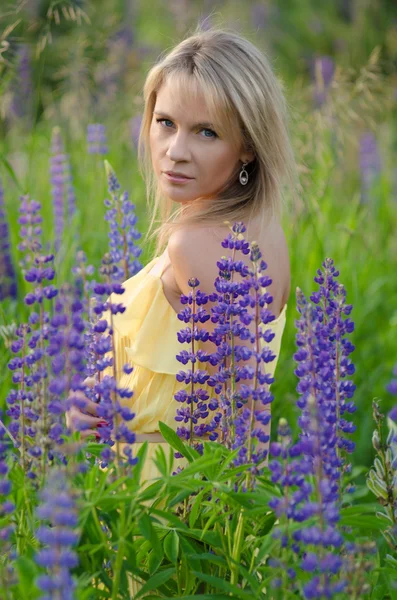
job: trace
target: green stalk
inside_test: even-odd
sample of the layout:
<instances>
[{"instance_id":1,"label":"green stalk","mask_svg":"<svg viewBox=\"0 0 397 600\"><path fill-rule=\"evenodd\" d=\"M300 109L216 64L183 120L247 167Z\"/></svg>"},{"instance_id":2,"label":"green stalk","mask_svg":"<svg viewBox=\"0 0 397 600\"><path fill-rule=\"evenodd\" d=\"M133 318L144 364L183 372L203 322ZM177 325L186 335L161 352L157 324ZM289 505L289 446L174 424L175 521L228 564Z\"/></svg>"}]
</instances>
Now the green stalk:
<instances>
[{"instance_id":1,"label":"green stalk","mask_svg":"<svg viewBox=\"0 0 397 600\"><path fill-rule=\"evenodd\" d=\"M232 554L232 558L237 562L231 565L231 584L238 584L238 565L240 558L243 540L244 526L244 510L243 508L240 510L238 522L236 530L236 539L234 547Z\"/></svg>"},{"instance_id":2,"label":"green stalk","mask_svg":"<svg viewBox=\"0 0 397 600\"><path fill-rule=\"evenodd\" d=\"M114 569L114 573L111 600L117 600L119 586L122 566L124 554L125 538L124 540L124 533L119 539L119 541ZM125 527L125 506L123 502L120 511L120 531L123 532Z\"/></svg>"}]
</instances>

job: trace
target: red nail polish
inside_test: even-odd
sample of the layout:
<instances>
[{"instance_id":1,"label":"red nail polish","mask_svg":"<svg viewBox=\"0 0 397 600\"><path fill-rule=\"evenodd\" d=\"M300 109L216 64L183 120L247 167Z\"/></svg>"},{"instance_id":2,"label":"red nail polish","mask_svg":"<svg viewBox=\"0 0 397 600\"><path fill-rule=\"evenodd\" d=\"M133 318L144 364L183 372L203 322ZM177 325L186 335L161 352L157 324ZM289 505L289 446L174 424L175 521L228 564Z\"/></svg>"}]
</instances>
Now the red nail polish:
<instances>
[{"instance_id":1,"label":"red nail polish","mask_svg":"<svg viewBox=\"0 0 397 600\"><path fill-rule=\"evenodd\" d=\"M97 432L95 432L95 436L98 441L101 437L99 433Z\"/></svg>"},{"instance_id":2,"label":"red nail polish","mask_svg":"<svg viewBox=\"0 0 397 600\"><path fill-rule=\"evenodd\" d=\"M104 420L99 421L97 426L99 427L106 426L110 426L110 423L103 419Z\"/></svg>"}]
</instances>

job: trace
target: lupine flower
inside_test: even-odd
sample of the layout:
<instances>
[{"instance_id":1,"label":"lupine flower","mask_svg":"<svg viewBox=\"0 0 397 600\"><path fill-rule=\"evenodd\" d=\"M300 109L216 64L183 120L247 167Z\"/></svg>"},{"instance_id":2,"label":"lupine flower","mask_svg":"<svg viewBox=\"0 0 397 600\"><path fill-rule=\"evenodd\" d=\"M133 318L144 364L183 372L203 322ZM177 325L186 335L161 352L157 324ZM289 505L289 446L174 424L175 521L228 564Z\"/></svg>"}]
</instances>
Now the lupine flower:
<instances>
[{"instance_id":1,"label":"lupine flower","mask_svg":"<svg viewBox=\"0 0 397 600\"><path fill-rule=\"evenodd\" d=\"M268 3L263 1L261 2L255 2L251 9L251 19L252 27L256 30L265 30L269 23L272 11Z\"/></svg>"},{"instance_id":2,"label":"lupine flower","mask_svg":"<svg viewBox=\"0 0 397 600\"><path fill-rule=\"evenodd\" d=\"M311 64L311 78L314 84L313 96L314 102L316 107L321 107L326 100L329 87L330 87L334 76L335 68L334 60L328 56L319 56L314 58Z\"/></svg>"},{"instance_id":3,"label":"lupine flower","mask_svg":"<svg viewBox=\"0 0 397 600\"><path fill-rule=\"evenodd\" d=\"M18 62L16 76L11 85L12 93L12 101L8 115L19 121L25 118L31 119L33 114L31 100L33 96L31 47L30 43L19 43L16 48Z\"/></svg>"},{"instance_id":4,"label":"lupine flower","mask_svg":"<svg viewBox=\"0 0 397 600\"><path fill-rule=\"evenodd\" d=\"M65 411L71 408L73 397L67 397L69 390L82 390L85 371L84 331L86 326L84 319L84 306L79 297L79 292L75 287L64 283L54 303L53 315L50 321L49 332L46 352L50 359L51 372L47 386L47 429L48 433L47 444L48 456L51 461L55 455L62 462L66 465L66 458L62 453L60 447L65 443L61 436L70 432L65 429L63 419Z\"/></svg>"},{"instance_id":5,"label":"lupine flower","mask_svg":"<svg viewBox=\"0 0 397 600\"><path fill-rule=\"evenodd\" d=\"M267 408L274 398L268 389L274 378L260 365L272 362L276 357L261 341L268 343L273 339L275 334L265 326L276 318L265 305L271 304L273 297L267 292L261 295L261 289L269 286L273 280L264 274L267 266L256 243L249 244L242 235L246 230L244 223L235 223L231 229L232 233L221 243L223 248L233 249L233 258L222 257L217 263L221 273L215 282L216 292L208 297L217 304L212 309L212 321L218 324L210 338L219 348L213 355L220 365L216 374L208 380L208 385L213 386L215 393L219 395L219 406L222 414L221 429L224 443L233 449L239 447L240 451L233 464L242 464L251 461L258 464L266 458L267 450L252 453L252 441L255 437L261 442L267 444L269 438L260 425L266 426L270 420L270 412ZM249 268L240 260L233 260L236 250L245 255L249 254L254 269ZM236 392L233 382L235 377L235 381L254 380L253 384L242 383ZM239 273L244 282L233 282L233 272ZM255 358L256 369L245 363L253 357ZM243 342L249 340L248 345L234 343L235 338L240 338ZM250 469L252 474L258 473L257 466ZM249 327L252 322L255 328L253 335ZM257 318L255 314L255 306L259 306ZM231 378L231 388L227 387L227 382ZM243 407L251 401L251 408ZM229 365L225 359L231 357Z\"/></svg>"},{"instance_id":6,"label":"lupine flower","mask_svg":"<svg viewBox=\"0 0 397 600\"><path fill-rule=\"evenodd\" d=\"M98 154L103 155L108 153L107 139L106 134L106 129L104 125L99 123L95 124L89 124L87 127L87 136L88 154Z\"/></svg>"},{"instance_id":7,"label":"lupine flower","mask_svg":"<svg viewBox=\"0 0 397 600\"><path fill-rule=\"evenodd\" d=\"M0 300L3 300L8 297L15 299L17 298L17 280L10 249L9 227L5 208L4 195L1 179L0 181Z\"/></svg>"},{"instance_id":8,"label":"lupine flower","mask_svg":"<svg viewBox=\"0 0 397 600\"><path fill-rule=\"evenodd\" d=\"M11 441L3 421L3 412L0 408L0 554L4 562L0 567L0 571L3 581L8 581L10 584L15 578L10 564L7 559L10 558L16 545L15 533L16 527L13 517L13 513L15 509L15 505L12 499L12 492L13 484L9 477L9 468L7 462L7 457L14 456L10 450Z\"/></svg>"},{"instance_id":9,"label":"lupine flower","mask_svg":"<svg viewBox=\"0 0 397 600\"><path fill-rule=\"evenodd\" d=\"M210 359L210 354L200 350L195 351L195 342L206 341L209 337L209 333L203 328L198 328L198 323L205 323L210 318L210 314L203 307L208 301L208 296L196 289L200 282L197 278L190 278L188 284L193 290L188 296L181 294L180 298L181 304L186 305L177 315L179 320L192 325L178 331L178 342L191 344L191 351L182 350L176 357L178 361L184 364L191 363L192 367L187 371L180 370L176 376L177 381L190 385L190 394L184 389L179 390L174 396L177 402L186 405L182 408L177 408L175 421L186 423L188 427L181 426L177 428L176 433L183 439L192 442L193 434L199 438L212 429L199 421L205 419L209 414L206 402L209 398L208 393L196 384L203 384L210 378L207 371L196 368L196 363L204 363ZM203 449L200 444L194 448L201 454ZM174 457L180 458L181 454L177 452Z\"/></svg>"},{"instance_id":10,"label":"lupine flower","mask_svg":"<svg viewBox=\"0 0 397 600\"><path fill-rule=\"evenodd\" d=\"M279 437L287 439L270 444L270 452L274 458L269 464L273 482L281 486L282 496L273 498L269 504L282 521L282 527L276 529L276 534L281 540L281 549L290 548L300 559L300 569L314 575L303 587L304 598L331 597L343 590L348 583L341 573L343 563L331 548L341 549L344 540L337 527L339 518L340 478L343 472L349 472L352 466L347 464L345 455L353 452L354 444L344 436L353 432L355 427L342 416L355 410L353 403L345 400L352 397L355 387L346 377L354 372L354 367L347 357L355 348L344 336L354 330L354 323L349 319L342 320L342 315L349 315L353 307L345 304L345 289L335 281L339 274L330 258L323 262L324 271L318 270L315 280L321 289L310 297L314 305L309 304L301 291L297 289L297 308L302 317L297 322L297 340L298 350L293 357L299 363L295 373L300 380L296 390L302 397L296 402L302 413L298 420L301 430L299 442L291 444L290 431L285 421L279 424ZM294 529L292 535L287 535L288 521L303 522L314 517L317 523ZM294 590L295 583L287 580L284 567L283 584Z\"/></svg>"},{"instance_id":11,"label":"lupine flower","mask_svg":"<svg viewBox=\"0 0 397 600\"><path fill-rule=\"evenodd\" d=\"M76 251L75 263L71 270L74 277L75 286L80 290L80 297L84 307L84 313L89 315L91 286L88 277L92 276L95 272L95 267L92 265L86 265L87 261L86 253L80 249Z\"/></svg>"},{"instance_id":12,"label":"lupine flower","mask_svg":"<svg viewBox=\"0 0 397 600\"><path fill-rule=\"evenodd\" d=\"M29 317L29 323L20 325L16 330L17 340L10 345L11 352L22 355L11 359L7 366L13 373L12 380L18 389L10 391L6 399L9 406L7 413L13 421L8 425L11 433L18 441L18 447L21 446L22 467L28 468L28 476L33 479L37 476L36 471L44 465L40 459L43 449L41 443L46 437L46 393L40 380L47 378L47 366L43 348L44 341L49 333L49 313L43 310L43 299L51 300L59 293L53 285L42 286L45 280L52 281L56 273L51 265L55 255L40 254L42 249L41 238L41 225L42 219L40 214L41 204L22 195L19 222L21 226L20 233L22 241L17 248L26 255L19 261L26 281L34 284L34 289L24 297L25 304L32 307L37 303L39 312L32 311ZM34 442L38 428L41 434ZM28 352L29 347L33 352Z\"/></svg>"},{"instance_id":13,"label":"lupine flower","mask_svg":"<svg viewBox=\"0 0 397 600\"><path fill-rule=\"evenodd\" d=\"M80 533L77 531L78 519L76 502L67 483L65 474L59 471L52 471L45 486L40 493L41 503L37 509L36 514L43 521L49 521L49 525L42 524L35 533L39 542L46 546L35 554L35 562L41 567L47 569L47 573L39 576L35 582L38 588L44 592L39 596L40 600L50 600L54 598L61 600L74 600L76 584L71 575L70 571L78 565L78 555L72 548L78 543Z\"/></svg>"},{"instance_id":14,"label":"lupine flower","mask_svg":"<svg viewBox=\"0 0 397 600\"><path fill-rule=\"evenodd\" d=\"M94 73L94 77L97 91L95 98L95 108L97 114L108 114L108 106L112 105L122 96L125 79L128 74L128 69L131 51L134 43L134 32L130 25L134 20L134 16L125 15L122 26L112 34L106 41L105 60L101 62L97 63ZM126 12L130 11L130 6L128 3L124 10Z\"/></svg>"},{"instance_id":15,"label":"lupine flower","mask_svg":"<svg viewBox=\"0 0 397 600\"><path fill-rule=\"evenodd\" d=\"M111 448L116 442L117 463L120 463L119 442L125 442L132 444L135 440L135 434L126 424L135 417L123 400L130 398L134 393L128 388L119 387L118 379L120 374L117 368L118 362L113 349L112 339L113 331L113 316L125 312L125 306L121 303L115 303L112 295L121 295L125 292L121 282L132 276L143 267L137 259L142 250L133 243L142 236L134 227L136 223L135 207L128 199L128 193L119 194L120 185L114 171L106 160L105 166L111 200L105 199L105 205L109 208L105 217L110 225L110 252L104 255L99 272L105 283L92 282L88 283L85 279L85 269L81 266L76 268L84 283L85 290L94 293L89 302L90 329L86 335L85 342L87 363L86 370L90 376L95 376L96 382L93 388L87 390L83 393L94 401L99 398L97 413L111 425L99 428L101 437L108 445L101 453L102 461L101 466L105 467L115 455ZM133 465L138 461L132 457L132 448L127 445L123 452L128 458L128 464ZM75 395L71 398L79 408L84 408L84 400ZM132 368L128 363L122 366L123 373L131 373ZM103 296L107 298L104 303ZM80 254L80 258L85 258Z\"/></svg>"},{"instance_id":16,"label":"lupine flower","mask_svg":"<svg viewBox=\"0 0 397 600\"><path fill-rule=\"evenodd\" d=\"M367 131L360 135L359 144L359 163L361 179L361 200L364 204L369 201L369 192L374 180L381 173L381 164L377 141L375 135L371 132Z\"/></svg>"},{"instance_id":17,"label":"lupine flower","mask_svg":"<svg viewBox=\"0 0 397 600\"><path fill-rule=\"evenodd\" d=\"M269 424L270 414L258 405L266 406L274 399L267 388L273 381L272 377L260 368L260 362L269 363L276 357L266 347L257 352L244 345L236 344L234 339L249 340L252 345L256 339L270 342L275 334L270 330L262 330L258 325L265 325L276 318L264 305L272 303L272 297L267 293L260 295L260 287L267 287L272 279L261 274L267 267L255 242L250 250L249 244L242 235L246 229L243 223L235 223L229 235L222 243L222 247L233 250L233 258L222 257L218 262L219 274L215 282L216 291L208 296L198 292L182 298L181 302L192 304L194 309L183 309L177 317L186 322L206 322L210 315L200 306L210 300L216 304L211 309L211 322L218 324L210 335L205 329L189 328L179 331L178 338L180 342L192 343L192 352L182 351L176 358L185 364L190 360L194 365L189 371L180 371L176 376L177 380L191 386L190 393L184 389L178 391L175 397L178 402L186 402L188 406L177 411L176 421L190 422L190 429L178 428L177 433L185 439L190 439L193 433L200 437L209 431L211 440L217 439L219 426L223 437L222 442L232 448L241 448L234 464L241 464L251 461L258 463L266 457L267 451L252 454L251 447L252 439L256 437L265 444L269 439L259 426ZM217 350L209 356L199 351L194 352L194 341L213 341ZM220 365L217 372L209 377L207 371L193 368L197 359L202 362L209 361L213 366ZM249 326L254 317L248 311L256 305L260 307L260 321L255 322L255 335L252 336ZM236 250L249 255L254 267L252 271L240 260L233 260ZM205 383L214 388L214 394L207 405L208 395L203 389L193 390L196 383ZM242 384L239 390L235 390L235 381L255 378L254 385ZM210 423L199 423L208 416L209 411L217 412ZM243 364L253 356L256 360L257 369ZM242 283L233 281L234 273L239 273L243 279ZM195 278L188 282L193 289L199 283ZM243 408L251 397L252 408ZM257 473L257 468L251 468L251 473ZM193 410L192 403L197 403L197 408ZM195 312L196 303L200 308ZM231 357L228 365L227 358Z\"/></svg>"},{"instance_id":18,"label":"lupine flower","mask_svg":"<svg viewBox=\"0 0 397 600\"><path fill-rule=\"evenodd\" d=\"M104 161L108 182L108 188L112 199L105 199L105 206L109 208L105 215L105 220L109 223L110 231L108 235L109 237L110 254L113 260L114 271L111 275L113 281L123 281L135 275L143 267L138 258L143 250L134 243L141 238L141 234L136 228L137 217L135 213L135 205L130 202L128 192L124 191L121 195L119 191L121 187L117 179L115 172L107 160Z\"/></svg>"},{"instance_id":19,"label":"lupine flower","mask_svg":"<svg viewBox=\"0 0 397 600\"><path fill-rule=\"evenodd\" d=\"M117 464L121 459L119 449L119 442L125 442L132 445L135 440L135 434L127 425L136 415L118 399L131 398L134 392L127 388L119 387L118 379L120 374L117 369L117 357L113 351L112 337L113 333L113 315L125 312L125 306L121 303L114 303L112 295L122 295L125 290L120 282L114 282L114 275L117 270L109 253L103 257L100 273L107 281L106 283L98 283L94 285L95 301L92 309L98 319L94 326L94 333L102 334L91 343L91 351L97 359L95 363L96 371L101 373L107 369L107 374L95 384L92 393L99 394L100 398L98 405L97 414L110 423L110 427L100 427L100 434L110 447L116 443ZM101 454L103 460L101 467L107 466L109 459L114 458L114 454L108 446ZM132 447L126 446L123 451L128 458L128 464L135 465L138 459L132 457ZM122 370L127 374L132 373L132 368L128 363L122 366ZM103 303L100 298L107 295L107 300ZM106 318L101 318L105 311L107 311Z\"/></svg>"},{"instance_id":20,"label":"lupine flower","mask_svg":"<svg viewBox=\"0 0 397 600\"><path fill-rule=\"evenodd\" d=\"M54 228L55 232L54 247L55 252L59 251L62 242L63 232L66 226L70 224L74 214L76 212L74 186L73 187L69 155L65 153L61 132L59 127L54 127L52 132L51 149L50 169L51 183L52 184L51 191L53 200L54 218Z\"/></svg>"}]
</instances>

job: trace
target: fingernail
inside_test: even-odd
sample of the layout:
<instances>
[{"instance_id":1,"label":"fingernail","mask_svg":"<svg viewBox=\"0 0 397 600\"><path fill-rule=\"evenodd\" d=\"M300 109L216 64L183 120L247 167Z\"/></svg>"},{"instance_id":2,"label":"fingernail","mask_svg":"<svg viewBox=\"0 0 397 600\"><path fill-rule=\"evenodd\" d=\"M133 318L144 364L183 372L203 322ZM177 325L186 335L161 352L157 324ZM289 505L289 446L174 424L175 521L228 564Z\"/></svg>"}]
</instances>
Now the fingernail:
<instances>
[{"instance_id":1,"label":"fingernail","mask_svg":"<svg viewBox=\"0 0 397 600\"><path fill-rule=\"evenodd\" d=\"M96 439L100 439L101 437L99 433L97 432L95 432L95 435Z\"/></svg>"},{"instance_id":2,"label":"fingernail","mask_svg":"<svg viewBox=\"0 0 397 600\"><path fill-rule=\"evenodd\" d=\"M98 423L98 427L105 426L110 426L110 423L103 419L104 420L99 421Z\"/></svg>"}]
</instances>

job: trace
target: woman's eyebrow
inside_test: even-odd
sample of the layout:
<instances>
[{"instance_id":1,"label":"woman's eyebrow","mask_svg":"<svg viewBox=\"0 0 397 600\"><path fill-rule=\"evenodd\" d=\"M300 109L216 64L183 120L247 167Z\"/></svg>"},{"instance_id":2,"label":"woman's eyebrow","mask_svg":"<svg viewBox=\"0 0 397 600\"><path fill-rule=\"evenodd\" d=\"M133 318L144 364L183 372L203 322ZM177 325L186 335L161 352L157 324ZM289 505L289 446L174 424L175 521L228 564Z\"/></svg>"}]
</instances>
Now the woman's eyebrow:
<instances>
[{"instance_id":1,"label":"woman's eyebrow","mask_svg":"<svg viewBox=\"0 0 397 600\"><path fill-rule=\"evenodd\" d=\"M201 127L208 127L212 128L215 126L211 123L207 122L200 122L202 123L197 123L191 127L194 127L192 128ZM166 118L172 121L174 121L174 119L169 115L163 112L155 110L154 113L155 114L162 117Z\"/></svg>"}]
</instances>

